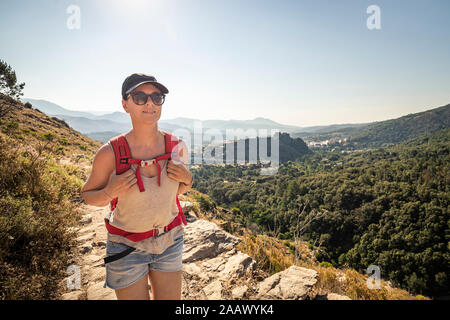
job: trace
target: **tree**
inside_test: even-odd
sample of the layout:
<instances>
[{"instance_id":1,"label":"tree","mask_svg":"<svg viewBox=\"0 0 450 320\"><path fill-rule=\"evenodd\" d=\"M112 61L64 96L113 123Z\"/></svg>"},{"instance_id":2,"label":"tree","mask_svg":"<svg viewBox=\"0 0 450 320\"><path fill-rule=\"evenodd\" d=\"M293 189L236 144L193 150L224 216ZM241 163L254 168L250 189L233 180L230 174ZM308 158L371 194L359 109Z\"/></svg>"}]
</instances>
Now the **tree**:
<instances>
[{"instance_id":1,"label":"tree","mask_svg":"<svg viewBox=\"0 0 450 320\"><path fill-rule=\"evenodd\" d=\"M15 104L12 98L17 100L23 95L22 91L26 83L18 83L15 71L4 61L0 59L0 92L8 96L12 100L8 100L7 103L3 104L0 109L0 116L2 117L11 111Z\"/></svg>"},{"instance_id":2,"label":"tree","mask_svg":"<svg viewBox=\"0 0 450 320\"><path fill-rule=\"evenodd\" d=\"M17 83L17 79L15 71L4 61L0 59L0 90L5 94L15 99L19 99L23 95L22 91L26 83Z\"/></svg>"}]
</instances>

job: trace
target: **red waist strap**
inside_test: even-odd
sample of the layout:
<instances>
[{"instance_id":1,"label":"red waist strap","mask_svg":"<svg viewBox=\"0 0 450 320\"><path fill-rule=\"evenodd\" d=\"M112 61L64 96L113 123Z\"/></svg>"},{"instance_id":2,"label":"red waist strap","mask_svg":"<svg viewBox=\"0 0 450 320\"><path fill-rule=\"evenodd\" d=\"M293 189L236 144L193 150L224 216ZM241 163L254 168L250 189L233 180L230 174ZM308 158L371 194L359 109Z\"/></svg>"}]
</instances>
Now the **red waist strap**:
<instances>
[{"instance_id":1,"label":"red waist strap","mask_svg":"<svg viewBox=\"0 0 450 320\"><path fill-rule=\"evenodd\" d=\"M123 236L132 241L137 242L148 238L154 236L156 237L158 234L158 229L153 229L149 231L145 232L137 233L133 233L120 229L109 224L109 220L105 218L105 226L109 233L116 235ZM178 215L174 218L170 224L164 227L164 232L166 232L182 223L187 226L187 222L186 220L177 196L176 200L179 211Z\"/></svg>"}]
</instances>

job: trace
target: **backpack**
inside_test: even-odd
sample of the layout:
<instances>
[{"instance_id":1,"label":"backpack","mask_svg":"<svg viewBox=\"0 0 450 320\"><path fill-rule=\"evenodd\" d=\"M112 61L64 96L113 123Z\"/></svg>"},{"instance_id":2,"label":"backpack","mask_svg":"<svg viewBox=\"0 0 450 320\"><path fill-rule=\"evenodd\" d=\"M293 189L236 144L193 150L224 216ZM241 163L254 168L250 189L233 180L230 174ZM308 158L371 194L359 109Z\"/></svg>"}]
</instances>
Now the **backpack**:
<instances>
[{"instance_id":1,"label":"backpack","mask_svg":"<svg viewBox=\"0 0 450 320\"><path fill-rule=\"evenodd\" d=\"M162 155L150 161L146 161L139 159L135 159L131 158L131 152L127 140L123 134L112 139L110 141L114 151L116 163L116 174L119 175L130 169L132 164L138 164L136 171L137 180L139 189L141 192L145 191L140 172L141 162L146 166L156 162L158 169L158 184L160 187L160 178L161 168L158 161L166 159L170 160L172 149L181 141L173 135L163 131L164 134L165 142L165 154ZM159 229L153 229L146 232L138 233L131 233L113 226L109 224L109 220L105 217L105 225L109 233L123 236L135 242L143 240L151 236L155 236L160 233ZM179 211L178 214L170 224L164 227L164 232L165 232L182 223L188 225L177 195L176 200L177 206ZM110 210L113 211L117 205L118 197L115 197L110 203Z\"/></svg>"}]
</instances>

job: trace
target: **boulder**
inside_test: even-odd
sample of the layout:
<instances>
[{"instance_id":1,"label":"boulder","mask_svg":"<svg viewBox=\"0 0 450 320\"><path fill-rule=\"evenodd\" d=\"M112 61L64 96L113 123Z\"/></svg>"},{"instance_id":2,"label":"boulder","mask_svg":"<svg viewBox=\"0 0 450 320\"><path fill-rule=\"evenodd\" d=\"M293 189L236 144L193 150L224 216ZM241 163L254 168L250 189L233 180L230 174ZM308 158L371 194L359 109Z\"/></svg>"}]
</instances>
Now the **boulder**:
<instances>
[{"instance_id":1,"label":"boulder","mask_svg":"<svg viewBox=\"0 0 450 320\"><path fill-rule=\"evenodd\" d=\"M267 299L300 300L310 298L313 286L317 283L317 279L318 273L314 270L296 266L292 266L285 270L277 273L267 278L260 283L258 287L258 293L257 298L262 300Z\"/></svg>"},{"instance_id":2,"label":"boulder","mask_svg":"<svg viewBox=\"0 0 450 320\"><path fill-rule=\"evenodd\" d=\"M198 220L185 226L185 239L183 253L183 262L187 263L208 258L212 258L223 252L233 249L236 244L240 242L240 238L234 236L218 228L216 224L205 220Z\"/></svg>"}]
</instances>

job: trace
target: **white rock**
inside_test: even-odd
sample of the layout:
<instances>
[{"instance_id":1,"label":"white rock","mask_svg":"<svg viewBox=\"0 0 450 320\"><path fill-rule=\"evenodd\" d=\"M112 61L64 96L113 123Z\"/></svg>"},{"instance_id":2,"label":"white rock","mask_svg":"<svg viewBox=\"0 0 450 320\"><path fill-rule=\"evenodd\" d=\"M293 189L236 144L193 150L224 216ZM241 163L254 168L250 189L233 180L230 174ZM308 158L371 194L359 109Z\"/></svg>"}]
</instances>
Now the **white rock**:
<instances>
[{"instance_id":1,"label":"white rock","mask_svg":"<svg viewBox=\"0 0 450 320\"><path fill-rule=\"evenodd\" d=\"M347 296L343 295L341 295L334 293L328 293L326 296L326 300L353 300Z\"/></svg>"},{"instance_id":2,"label":"white rock","mask_svg":"<svg viewBox=\"0 0 450 320\"><path fill-rule=\"evenodd\" d=\"M102 282L98 282L88 287L87 292L87 300L117 300L114 290L111 289L107 287L103 288L104 283Z\"/></svg>"},{"instance_id":3,"label":"white rock","mask_svg":"<svg viewBox=\"0 0 450 320\"><path fill-rule=\"evenodd\" d=\"M251 276L251 272L255 269L256 263L251 257L246 254L239 252L226 260L225 266L223 270L219 274L219 278L222 279L240 278L246 274Z\"/></svg>"},{"instance_id":4,"label":"white rock","mask_svg":"<svg viewBox=\"0 0 450 320\"><path fill-rule=\"evenodd\" d=\"M239 286L233 289L232 292L232 298L235 299L242 299L246 292L247 292L248 288L246 285L242 285L244 286Z\"/></svg>"},{"instance_id":5,"label":"white rock","mask_svg":"<svg viewBox=\"0 0 450 320\"><path fill-rule=\"evenodd\" d=\"M73 291L63 294L60 299L63 300L79 300L83 294L83 291L81 290L76 290L74 291Z\"/></svg>"},{"instance_id":6,"label":"white rock","mask_svg":"<svg viewBox=\"0 0 450 320\"><path fill-rule=\"evenodd\" d=\"M219 280L215 280L206 286L203 290L206 295L208 300L218 300L222 299L222 292L223 288L221 283Z\"/></svg>"},{"instance_id":7,"label":"white rock","mask_svg":"<svg viewBox=\"0 0 450 320\"><path fill-rule=\"evenodd\" d=\"M281 272L279 272L267 278L260 283L258 287L258 299L273 299L296 300L306 299L311 294L312 288L317 282L318 273L314 270L296 266L292 266Z\"/></svg>"}]
</instances>

